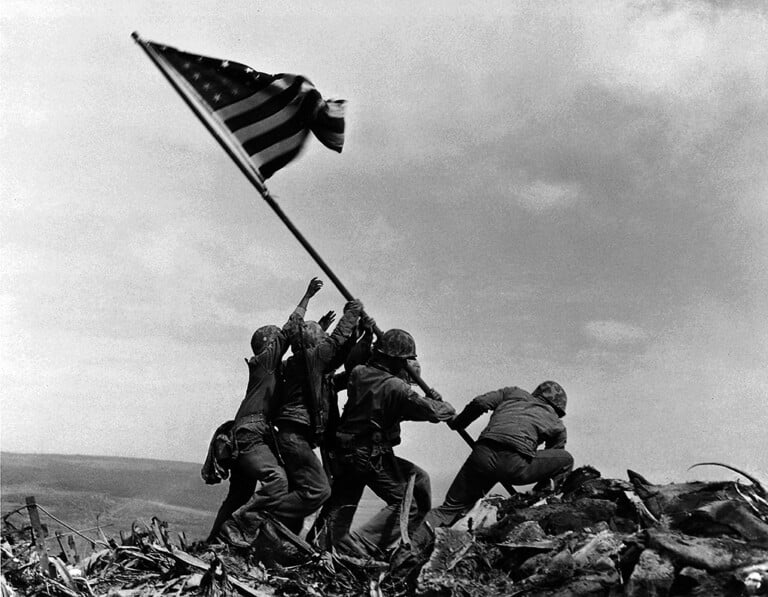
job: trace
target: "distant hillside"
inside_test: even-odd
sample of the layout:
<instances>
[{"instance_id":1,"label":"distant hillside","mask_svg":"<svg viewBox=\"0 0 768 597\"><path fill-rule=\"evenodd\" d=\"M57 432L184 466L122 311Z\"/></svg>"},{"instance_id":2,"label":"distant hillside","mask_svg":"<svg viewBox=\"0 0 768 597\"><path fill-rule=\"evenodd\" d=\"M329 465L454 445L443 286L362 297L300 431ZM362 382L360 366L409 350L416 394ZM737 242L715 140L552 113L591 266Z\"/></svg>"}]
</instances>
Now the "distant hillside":
<instances>
[{"instance_id":1,"label":"distant hillside","mask_svg":"<svg viewBox=\"0 0 768 597\"><path fill-rule=\"evenodd\" d=\"M39 503L55 516L78 529L94 527L98 515L100 524L111 524L105 531L108 536L118 536L120 530L129 531L133 522L139 519L148 523L153 515L168 522L171 532L184 531L190 541L205 538L218 508L228 489L228 481L214 486L205 485L200 476L200 464L159 460L93 456L24 454L0 452L0 491L2 514L24 505L26 496L34 495ZM383 503L366 489L355 519L355 524L362 523L382 507ZM441 476L432 479L434 503L439 504L452 477ZM17 526L28 522L25 514L10 516L9 521ZM66 530L43 514L42 519L54 531Z\"/></svg>"},{"instance_id":2,"label":"distant hillside","mask_svg":"<svg viewBox=\"0 0 768 597\"><path fill-rule=\"evenodd\" d=\"M172 532L184 530L190 540L203 539L227 490L227 482L213 487L205 485L200 477L200 465L192 463L110 457L21 454L2 452L0 456L0 486L3 515L22 505L26 496L34 495L39 503L57 517L79 529L95 526L97 514L101 524L113 524L105 530L108 535L117 535L119 530L128 531L134 519L148 521L153 515L168 522ZM24 522L18 514L8 519L14 524ZM52 524L53 529L64 531L44 515L43 522Z\"/></svg>"}]
</instances>

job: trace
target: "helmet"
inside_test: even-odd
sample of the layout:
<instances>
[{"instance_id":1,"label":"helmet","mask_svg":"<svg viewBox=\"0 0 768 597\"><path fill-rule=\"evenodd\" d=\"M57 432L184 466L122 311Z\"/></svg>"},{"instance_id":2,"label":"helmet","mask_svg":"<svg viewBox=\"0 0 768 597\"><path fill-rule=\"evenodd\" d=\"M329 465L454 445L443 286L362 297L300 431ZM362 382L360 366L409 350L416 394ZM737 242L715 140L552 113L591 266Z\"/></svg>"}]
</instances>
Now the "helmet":
<instances>
[{"instance_id":1,"label":"helmet","mask_svg":"<svg viewBox=\"0 0 768 597\"><path fill-rule=\"evenodd\" d=\"M538 385L532 395L543 399L552 406L560 417L565 416L566 412L567 397L565 392L561 386L556 382L552 381L545 381Z\"/></svg>"},{"instance_id":2,"label":"helmet","mask_svg":"<svg viewBox=\"0 0 768 597\"><path fill-rule=\"evenodd\" d=\"M415 342L410 333L400 329L390 329L383 334L378 340L375 347L378 352L384 355L395 358L414 359L416 356Z\"/></svg>"},{"instance_id":3,"label":"helmet","mask_svg":"<svg viewBox=\"0 0 768 597\"><path fill-rule=\"evenodd\" d=\"M320 325L320 324L314 321L306 321L302 327L301 334L302 348L311 348L319 344L327 335L327 334Z\"/></svg>"},{"instance_id":4,"label":"helmet","mask_svg":"<svg viewBox=\"0 0 768 597\"><path fill-rule=\"evenodd\" d=\"M256 355L263 351L266 347L280 332L280 328L274 325L268 325L259 328L255 331L251 339L251 345L254 355Z\"/></svg>"}]
</instances>

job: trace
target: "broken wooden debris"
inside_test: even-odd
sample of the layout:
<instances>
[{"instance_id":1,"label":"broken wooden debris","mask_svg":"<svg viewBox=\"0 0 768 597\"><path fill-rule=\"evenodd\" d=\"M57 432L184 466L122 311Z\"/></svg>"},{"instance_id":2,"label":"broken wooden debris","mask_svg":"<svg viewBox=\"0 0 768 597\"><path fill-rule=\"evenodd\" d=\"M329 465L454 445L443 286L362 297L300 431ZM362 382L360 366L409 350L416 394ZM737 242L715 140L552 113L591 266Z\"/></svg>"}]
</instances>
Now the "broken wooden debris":
<instances>
[{"instance_id":1,"label":"broken wooden debris","mask_svg":"<svg viewBox=\"0 0 768 597\"><path fill-rule=\"evenodd\" d=\"M756 487L727 481L655 485L636 473L629 473L629 481L602 478L591 466L564 485L568 490L541 500L520 492L508 499L494 496L480 500L462 522L449 529L435 528L435 547L426 565L406 578L395 578L384 561L359 561L318 549L268 516L249 550L187 542L183 534L171 533L164 521L152 517L149 524L138 522L117 541L106 536L103 524L95 528L104 536L92 543L93 552L75 556L64 542L62 534L40 532L50 566L46 572L29 526L22 531L5 522L1 544L3 594L63 595L67 597L162 594L223 596L237 593L251 597L314 595L434 596L441 595L524 595L528 597L585 597L589 595L768 595L768 525L763 518L762 496Z\"/></svg>"}]
</instances>

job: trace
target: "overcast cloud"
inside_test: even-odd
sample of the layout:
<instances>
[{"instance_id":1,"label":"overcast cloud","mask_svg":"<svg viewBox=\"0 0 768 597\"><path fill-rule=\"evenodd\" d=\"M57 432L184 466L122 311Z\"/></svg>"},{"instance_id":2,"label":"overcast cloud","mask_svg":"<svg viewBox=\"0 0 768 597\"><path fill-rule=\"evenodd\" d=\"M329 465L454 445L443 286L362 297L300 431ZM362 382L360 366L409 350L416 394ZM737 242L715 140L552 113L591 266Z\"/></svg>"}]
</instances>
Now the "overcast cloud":
<instances>
[{"instance_id":1,"label":"overcast cloud","mask_svg":"<svg viewBox=\"0 0 768 597\"><path fill-rule=\"evenodd\" d=\"M340 157L311 140L307 152L268 182L280 205L383 328L400 327L413 331L426 379L459 409L477 394L511 384L530 389L544 379L557 379L569 394L569 445L577 461L621 477L627 467L663 480L679 479L694 462L719 460L754 471L768 470L765 414L768 301L768 17L761 3L656 2L380 3L364 8L358 3L132 3L112 5L5 2L0 24L2 234L0 240L2 450L122 455L200 461L216 424L232 416L245 390L249 335L259 325L284 321L318 269L131 40L131 31L185 50L246 63L260 71L304 73L327 96L348 99L347 142ZM438 476L451 476L468 450L447 426L408 425L401 451ZM310 308L310 318L343 306L343 300L329 282Z\"/></svg>"}]
</instances>

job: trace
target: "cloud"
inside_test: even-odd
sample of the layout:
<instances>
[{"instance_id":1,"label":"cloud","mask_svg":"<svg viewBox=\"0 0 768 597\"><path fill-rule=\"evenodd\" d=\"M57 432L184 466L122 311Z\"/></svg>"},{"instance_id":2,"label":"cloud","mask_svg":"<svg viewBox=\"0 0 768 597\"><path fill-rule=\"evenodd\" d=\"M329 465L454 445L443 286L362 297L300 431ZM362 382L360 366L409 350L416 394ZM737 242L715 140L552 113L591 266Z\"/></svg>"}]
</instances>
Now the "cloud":
<instances>
[{"instance_id":1,"label":"cloud","mask_svg":"<svg viewBox=\"0 0 768 597\"><path fill-rule=\"evenodd\" d=\"M608 3L599 15L581 9L576 15L584 17L585 41L581 58L586 67L593 70L605 86L622 90L629 94L657 94L680 101L698 100L703 96L725 100L733 96L734 87L743 83L761 88L764 94L768 80L764 66L768 50L762 42L765 35L765 14L699 2L687 1L662 5L656 2L636 3Z\"/></svg>"},{"instance_id":2,"label":"cloud","mask_svg":"<svg viewBox=\"0 0 768 597\"><path fill-rule=\"evenodd\" d=\"M579 199L579 191L577 185L563 183L559 184L549 183L541 180L537 180L531 183L512 189L513 194L521 206L530 211L541 212L564 207L571 205Z\"/></svg>"},{"instance_id":3,"label":"cloud","mask_svg":"<svg viewBox=\"0 0 768 597\"><path fill-rule=\"evenodd\" d=\"M604 320L600 321L591 321L585 324L584 328L587 334L600 342L613 345L638 342L646 339L648 335L644 330L636 326L626 323L610 320Z\"/></svg>"}]
</instances>

